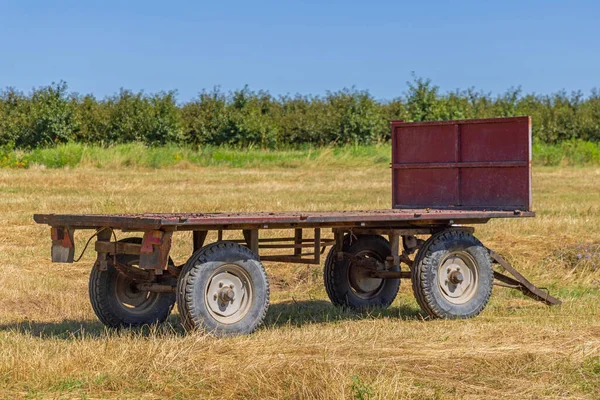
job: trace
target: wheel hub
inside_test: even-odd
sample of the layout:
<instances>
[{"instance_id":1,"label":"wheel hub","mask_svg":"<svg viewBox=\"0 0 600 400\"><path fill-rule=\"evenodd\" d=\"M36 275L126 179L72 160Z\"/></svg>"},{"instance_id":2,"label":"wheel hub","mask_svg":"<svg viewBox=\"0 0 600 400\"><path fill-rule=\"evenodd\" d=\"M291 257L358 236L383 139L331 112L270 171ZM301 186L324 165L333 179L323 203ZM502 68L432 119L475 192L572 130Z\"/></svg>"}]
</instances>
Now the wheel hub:
<instances>
[{"instance_id":1,"label":"wheel hub","mask_svg":"<svg viewBox=\"0 0 600 400\"><path fill-rule=\"evenodd\" d=\"M235 297L235 292L233 291L233 287L226 287L228 288L223 287L223 288L219 290L218 295L219 300L223 303L227 303L233 301Z\"/></svg>"},{"instance_id":2,"label":"wheel hub","mask_svg":"<svg viewBox=\"0 0 600 400\"><path fill-rule=\"evenodd\" d=\"M456 252L449 255L441 262L438 271L438 285L443 296L450 302L454 304L461 304L465 303L471 299L475 293L478 283L478 275L475 260L467 252Z\"/></svg>"},{"instance_id":3,"label":"wheel hub","mask_svg":"<svg viewBox=\"0 0 600 400\"><path fill-rule=\"evenodd\" d=\"M374 270L362 267L353 263L348 270L350 286L358 296L366 299L375 297L379 292L383 286L384 280L380 278L375 278L371 277L371 273ZM356 254L357 257L372 258L377 260L377 257L369 251L363 251Z\"/></svg>"},{"instance_id":4,"label":"wheel hub","mask_svg":"<svg viewBox=\"0 0 600 400\"><path fill-rule=\"evenodd\" d=\"M152 307L157 298L157 294L142 290L137 289L135 282L131 279L120 273L119 273L115 281L114 290L115 296L121 307L132 313L142 313Z\"/></svg>"},{"instance_id":5,"label":"wheel hub","mask_svg":"<svg viewBox=\"0 0 600 400\"><path fill-rule=\"evenodd\" d=\"M459 268L457 270L452 272L449 276L449 279L452 284L459 285L464 281L464 278Z\"/></svg>"},{"instance_id":6,"label":"wheel hub","mask_svg":"<svg viewBox=\"0 0 600 400\"><path fill-rule=\"evenodd\" d=\"M242 268L236 265L225 265L213 273L207 284L205 298L208 309L212 316L218 321L225 324L230 324L238 321L244 317L248 311L252 300L252 287L250 279Z\"/></svg>"}]
</instances>

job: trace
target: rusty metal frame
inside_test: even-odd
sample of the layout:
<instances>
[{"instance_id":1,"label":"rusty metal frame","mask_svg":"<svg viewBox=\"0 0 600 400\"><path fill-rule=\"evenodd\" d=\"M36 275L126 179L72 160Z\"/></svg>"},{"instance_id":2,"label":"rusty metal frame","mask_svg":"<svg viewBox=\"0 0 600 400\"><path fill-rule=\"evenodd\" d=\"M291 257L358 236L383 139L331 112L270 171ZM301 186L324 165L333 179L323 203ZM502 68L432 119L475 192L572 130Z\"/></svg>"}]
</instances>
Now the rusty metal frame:
<instances>
[{"instance_id":1,"label":"rusty metal frame","mask_svg":"<svg viewBox=\"0 0 600 400\"><path fill-rule=\"evenodd\" d=\"M284 262L320 265L322 255L327 246L335 246L338 260L351 256L343 252L343 241L346 234L354 236L367 234L388 236L392 252L385 260L385 271L372 271L370 276L385 279L411 279L411 271L388 271L392 267L404 263L412 270L412 262L400 241L403 237L417 235L429 235L448 228L435 226L397 229L381 228L332 228L333 238L321 238L321 228L314 228L314 238L303 238L303 228L294 228L294 236L267 238L259 238L259 229L250 229L242 230L243 239L230 239L230 241L246 245L259 256L261 261ZM94 247L98 254L97 261L102 269L106 269L107 263L111 263L120 271L126 274L130 272L127 266L120 265L106 256L110 254L132 254L140 256L140 271L136 271L139 281L149 281L153 275L160 275L167 269L176 276L181 270L177 267L168 265L168 261L173 231L165 231L153 230L144 232L142 244L110 241L114 234L112 229L102 228L96 232L97 240ZM490 255L494 263L499 264L515 278L512 278L494 270L495 285L517 289L530 298L553 306L562 302L531 283L501 256L490 250ZM53 258L54 262L57 247L67 255L74 254L73 229L63 228L52 228ZM209 231L193 231L193 246L195 251L202 247ZM293 254L260 255L260 249L291 249ZM474 227L457 227L470 232L474 232ZM304 253L302 249L313 248L312 252ZM222 241L222 229L218 238ZM157 286L156 291L165 289Z\"/></svg>"},{"instance_id":2,"label":"rusty metal frame","mask_svg":"<svg viewBox=\"0 0 600 400\"><path fill-rule=\"evenodd\" d=\"M193 231L193 252L195 252L203 247L205 241L208 233L208 231Z\"/></svg>"},{"instance_id":3,"label":"rusty metal frame","mask_svg":"<svg viewBox=\"0 0 600 400\"><path fill-rule=\"evenodd\" d=\"M116 242L112 242L112 249L109 248L105 249L101 248L99 252L97 249L97 257L96 264L97 262L101 271L107 271L107 257L108 253L112 253L116 255L117 253L115 250ZM96 236L97 239L96 243L110 243L111 236L114 234L112 229L102 228L97 231ZM116 257L112 262L116 263Z\"/></svg>"},{"instance_id":4,"label":"rusty metal frame","mask_svg":"<svg viewBox=\"0 0 600 400\"><path fill-rule=\"evenodd\" d=\"M242 231L246 244L250 250L254 252L255 254L259 254L259 236L258 229L251 229L247 230Z\"/></svg>"},{"instance_id":5,"label":"rusty metal frame","mask_svg":"<svg viewBox=\"0 0 600 400\"><path fill-rule=\"evenodd\" d=\"M504 275L500 272L494 271L494 278L498 281L502 282L502 284L495 283L499 286L503 286L519 290L525 295L537 301L543 302L547 305L560 305L562 302L558 299L552 296L547 292L535 286L521 274L507 261L497 253L491 250L490 251L490 255L494 263L498 264L515 277L514 278Z\"/></svg>"},{"instance_id":6,"label":"rusty metal frame","mask_svg":"<svg viewBox=\"0 0 600 400\"><path fill-rule=\"evenodd\" d=\"M140 268L145 269L151 269L155 271L155 274L160 275L167 267L173 231L164 231L154 230L145 232L140 250Z\"/></svg>"},{"instance_id":7,"label":"rusty metal frame","mask_svg":"<svg viewBox=\"0 0 600 400\"><path fill-rule=\"evenodd\" d=\"M388 236L391 249L391 254L386 260L386 268L389 269L396 266L400 267L402 262L412 269L413 262L409 257L409 255L401 242L402 237L417 235L430 235L435 233L444 228L434 227L427 228L423 227L415 227L410 229L360 228L347 229L343 228L333 228L334 238L334 242L336 247L337 259L341 260L348 255L343 250L342 244L344 236L348 233L351 235L375 235ZM399 278L406 279L410 276L404 273L390 271L385 274L387 278ZM474 227L460 227L460 229L473 233ZM384 277L382 275L376 277Z\"/></svg>"},{"instance_id":8,"label":"rusty metal frame","mask_svg":"<svg viewBox=\"0 0 600 400\"><path fill-rule=\"evenodd\" d=\"M95 243L95 250L97 253L97 263L99 263L101 270L106 270L108 261L117 266L116 260L108 260L106 255L111 254L115 256L119 254L131 254L140 256L140 268L144 270L154 270L156 274L161 275L163 270L167 269L172 237L173 232L167 232L155 230L145 232L141 244L114 241L110 241L114 231L108 229L102 229L97 234L97 239Z\"/></svg>"},{"instance_id":9,"label":"rusty metal frame","mask_svg":"<svg viewBox=\"0 0 600 400\"><path fill-rule=\"evenodd\" d=\"M56 228L83 229L96 229L104 227L123 230L144 232L150 230L173 231L204 231L215 230L219 231L228 230L259 229L331 228L411 229L418 225L424 225L441 228L454 224L479 224L488 222L492 218L513 218L532 217L536 214L530 211L474 210L424 209L397 209L357 211L307 212L267 212L245 213L181 213L101 215L47 214L35 214L34 219L37 223L49 225Z\"/></svg>"},{"instance_id":10,"label":"rusty metal frame","mask_svg":"<svg viewBox=\"0 0 600 400\"><path fill-rule=\"evenodd\" d=\"M132 255L140 255L142 246L141 244L122 242L114 242L102 240L97 240L95 244L95 251L99 253L112 253Z\"/></svg>"},{"instance_id":11,"label":"rusty metal frame","mask_svg":"<svg viewBox=\"0 0 600 400\"><path fill-rule=\"evenodd\" d=\"M258 249L292 249L294 254L264 255L259 255L261 261L284 262L319 265L321 262L321 255L326 247L335 244L335 239L321 239L321 228L315 228L313 238L303 238L303 228L296 228L294 231L294 237L272 238L262 239L258 244ZM302 252L306 248L312 248L312 252ZM280 243L282 242L292 242L290 243Z\"/></svg>"}]
</instances>

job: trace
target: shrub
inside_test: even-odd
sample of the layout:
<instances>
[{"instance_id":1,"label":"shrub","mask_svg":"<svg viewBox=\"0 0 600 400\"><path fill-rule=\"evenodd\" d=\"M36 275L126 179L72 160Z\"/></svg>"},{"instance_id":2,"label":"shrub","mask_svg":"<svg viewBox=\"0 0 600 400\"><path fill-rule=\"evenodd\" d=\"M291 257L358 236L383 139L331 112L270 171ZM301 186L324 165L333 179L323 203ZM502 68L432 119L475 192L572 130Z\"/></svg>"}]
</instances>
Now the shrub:
<instances>
[{"instance_id":1,"label":"shrub","mask_svg":"<svg viewBox=\"0 0 600 400\"><path fill-rule=\"evenodd\" d=\"M407 85L406 93L388 102L375 100L368 92L353 88L327 93L323 96L282 96L277 98L264 91L252 91L247 87L227 94L216 87L211 91L202 91L196 99L178 105L175 90L150 95L123 89L117 94L98 100L94 96L69 93L65 82L37 88L27 95L10 87L0 92L0 146L23 149L49 147L68 142L105 145L136 142L148 145L188 144L195 148L208 145L258 146L264 148L315 145L375 144L390 139L389 120L423 121L531 115L533 120L533 138L540 155L547 163L556 164L565 152L577 163L586 163L597 158L595 147L586 147L583 142L600 143L600 91L593 89L588 97L578 91L569 94L563 91L547 95L523 94L520 88L511 88L497 97L471 88L444 93L428 79L414 77ZM542 145L566 143L561 151Z\"/></svg>"}]
</instances>

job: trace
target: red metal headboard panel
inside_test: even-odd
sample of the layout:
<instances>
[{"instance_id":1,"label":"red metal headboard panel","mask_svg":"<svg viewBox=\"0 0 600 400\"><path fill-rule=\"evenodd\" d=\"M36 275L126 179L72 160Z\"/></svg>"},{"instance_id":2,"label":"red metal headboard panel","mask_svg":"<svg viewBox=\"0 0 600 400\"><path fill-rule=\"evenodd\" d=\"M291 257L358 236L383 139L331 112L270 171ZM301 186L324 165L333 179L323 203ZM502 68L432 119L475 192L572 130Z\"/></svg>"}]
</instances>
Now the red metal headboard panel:
<instances>
[{"instance_id":1,"label":"red metal headboard panel","mask_svg":"<svg viewBox=\"0 0 600 400\"><path fill-rule=\"evenodd\" d=\"M531 211L531 117L505 118L455 121L408 123L392 120L392 190L393 208L444 208Z\"/></svg>"}]
</instances>

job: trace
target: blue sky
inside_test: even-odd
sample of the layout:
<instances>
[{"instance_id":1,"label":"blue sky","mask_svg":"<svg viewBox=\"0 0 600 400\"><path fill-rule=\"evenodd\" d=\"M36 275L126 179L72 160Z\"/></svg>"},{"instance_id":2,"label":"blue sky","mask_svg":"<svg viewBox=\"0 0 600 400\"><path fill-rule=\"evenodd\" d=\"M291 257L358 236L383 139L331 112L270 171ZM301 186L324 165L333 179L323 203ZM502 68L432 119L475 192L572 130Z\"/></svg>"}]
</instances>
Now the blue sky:
<instances>
[{"instance_id":1,"label":"blue sky","mask_svg":"<svg viewBox=\"0 0 600 400\"><path fill-rule=\"evenodd\" d=\"M569 91L581 89L587 94L592 87L600 87L600 1L361 1L150 1L0 1L0 87L12 86L24 91L59 80L66 80L71 90L103 97L117 92L121 87L148 92L176 89L182 102L193 97L202 89L218 86L225 90L237 89L247 84L253 89L263 89L275 94L317 94L352 86L370 91L377 99L391 99L403 93L413 70L417 76L429 78L444 90L475 88L498 94L513 86L521 86L525 92L550 93L562 89Z\"/></svg>"}]
</instances>

